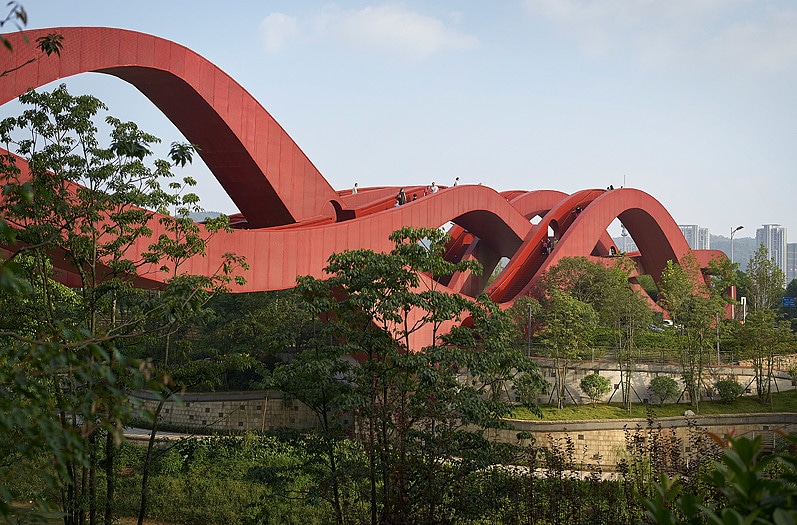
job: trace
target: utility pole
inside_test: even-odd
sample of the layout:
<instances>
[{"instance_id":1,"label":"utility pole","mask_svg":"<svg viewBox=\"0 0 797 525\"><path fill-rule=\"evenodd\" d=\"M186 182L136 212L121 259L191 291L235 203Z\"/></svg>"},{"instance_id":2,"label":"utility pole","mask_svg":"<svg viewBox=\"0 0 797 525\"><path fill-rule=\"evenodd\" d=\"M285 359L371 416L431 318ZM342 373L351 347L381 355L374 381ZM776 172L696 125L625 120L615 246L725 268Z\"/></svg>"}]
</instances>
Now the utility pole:
<instances>
[{"instance_id":1,"label":"utility pole","mask_svg":"<svg viewBox=\"0 0 797 525\"><path fill-rule=\"evenodd\" d=\"M732 226L730 233L730 252L732 266L734 262L733 239L736 232L744 228L744 226L740 225L734 229ZM736 286L734 283L732 286L732 294L731 311L732 317L735 321L735 310L736 290Z\"/></svg>"}]
</instances>

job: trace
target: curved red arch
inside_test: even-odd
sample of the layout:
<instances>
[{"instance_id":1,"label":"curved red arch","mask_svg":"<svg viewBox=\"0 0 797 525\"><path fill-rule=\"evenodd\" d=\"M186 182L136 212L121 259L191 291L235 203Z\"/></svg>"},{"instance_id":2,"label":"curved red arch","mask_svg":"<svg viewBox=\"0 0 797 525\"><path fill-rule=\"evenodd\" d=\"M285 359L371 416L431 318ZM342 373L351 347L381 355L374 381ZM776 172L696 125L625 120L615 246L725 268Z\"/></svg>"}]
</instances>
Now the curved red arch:
<instances>
[{"instance_id":1,"label":"curved red arch","mask_svg":"<svg viewBox=\"0 0 797 525\"><path fill-rule=\"evenodd\" d=\"M585 190L569 195L554 190L497 192L482 185L462 185L425 196L422 186L404 188L408 195L419 194L418 200L394 208L397 187L362 188L357 194L334 190L284 130L252 96L216 66L184 46L157 37L131 31L106 28L73 27L27 31L27 41L18 34L5 35L14 47L14 53L0 53L0 68L11 72L0 80L0 103L5 103L31 88L86 71L113 75L133 84L170 118L190 141L200 146L202 158L242 212L236 223L247 227L232 234L218 234L207 246L207 257L195 257L183 268L192 273L212 273L211 263L230 251L246 258L252 267L242 291L276 290L294 286L297 274L321 277L329 255L346 249L367 248L382 252L392 248L388 235L402 226L436 227L449 222L456 223L447 256L453 260L472 258L483 262L487 275L458 274L442 283L452 290L472 297L484 290L502 304L529 292L539 275L564 256L608 257L613 242L606 230L613 220L619 217L639 247L638 272L658 276L668 260L680 260L689 248L678 227L658 201L639 189ZM49 56L25 65L40 54L33 43L38 37L54 32L63 34L65 45L61 57ZM155 287L169 277L153 265L142 269L139 281ZM550 254L544 255L539 248L551 227L558 242ZM510 259L505 270L487 287L490 272L502 257ZM696 252L702 265L721 252ZM155 235L162 233L156 216L151 224ZM536 226L529 221L536 216L542 217ZM147 248L144 241L133 250Z\"/></svg>"},{"instance_id":2,"label":"curved red arch","mask_svg":"<svg viewBox=\"0 0 797 525\"><path fill-rule=\"evenodd\" d=\"M637 245L640 254L635 259L638 274L649 274L658 281L668 261L680 262L690 249L680 229L667 210L654 198L642 190L627 188L621 188L605 192L583 208L582 212L562 236L556 250L548 256L540 266L538 275L557 263L561 258L588 254L606 257L609 253L594 253L595 240L600 237L616 217L621 221ZM711 259L724 257L723 252L716 250L697 250L693 252L704 270ZM531 286L526 286L522 292L528 292Z\"/></svg>"},{"instance_id":3,"label":"curved red arch","mask_svg":"<svg viewBox=\"0 0 797 525\"><path fill-rule=\"evenodd\" d=\"M15 51L0 54L0 69L11 70L40 55L35 43L37 38L55 32L63 34L65 44L60 56L46 56L9 74L0 85L0 105L32 88L81 73L95 72L113 75L132 84L156 105L175 125L189 141L201 147L200 155L252 227L266 227L301 221L321 215L328 201L339 199L338 195L276 120L241 86L215 65L184 46L158 37L127 30L97 27L65 27L33 30L5 35Z\"/></svg>"}]
</instances>

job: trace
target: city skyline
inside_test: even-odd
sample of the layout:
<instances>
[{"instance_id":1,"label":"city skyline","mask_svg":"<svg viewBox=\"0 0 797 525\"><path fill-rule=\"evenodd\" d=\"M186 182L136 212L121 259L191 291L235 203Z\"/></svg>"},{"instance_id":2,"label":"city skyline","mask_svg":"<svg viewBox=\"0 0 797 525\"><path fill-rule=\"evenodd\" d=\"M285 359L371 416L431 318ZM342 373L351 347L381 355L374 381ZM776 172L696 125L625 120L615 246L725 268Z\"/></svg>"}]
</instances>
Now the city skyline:
<instances>
[{"instance_id":1,"label":"city skyline","mask_svg":"<svg viewBox=\"0 0 797 525\"><path fill-rule=\"evenodd\" d=\"M795 172L793 123L797 115L790 91L797 77L797 9L787 1L687 2L628 4L600 0L520 1L487 6L473 1L394 2L238 2L222 17L210 2L140 2L135 9L121 9L119 3L90 0L76 4L45 0L27 6L31 28L67 25L93 25L128 28L167 38L192 48L227 71L274 116L336 189L409 183L449 185L459 176L462 184L482 184L498 189L557 189L570 193L586 187L627 186L642 189L663 203L678 224L699 224L724 237L737 225L746 225L737 238L751 236L758 225L775 223L797 229L797 217L786 190ZM111 114L135 122L163 139L162 157L172 141L181 139L175 128L133 87L104 75L88 74L66 80L71 92L93 92L110 106ZM200 181L198 192L206 209L230 213L236 210L210 174L197 164L185 171ZM2 117L16 114L12 104L3 108ZM191 23L179 23L190 11Z\"/></svg>"},{"instance_id":2,"label":"city skyline","mask_svg":"<svg viewBox=\"0 0 797 525\"><path fill-rule=\"evenodd\" d=\"M764 245L769 253L771 258L783 272L786 285L797 278L797 243L788 243L788 229L783 227L779 224L765 224L755 230L755 237L745 237L735 236L735 241L746 240L753 240L757 249L757 245ZM709 229L696 225L678 225L691 249L711 249L710 245L712 236L725 239L731 238L709 233ZM745 270L750 254L745 254L745 257L737 258L735 262L740 263L740 269ZM731 257L730 250L722 246L721 250ZM742 230L736 230L735 233Z\"/></svg>"}]
</instances>

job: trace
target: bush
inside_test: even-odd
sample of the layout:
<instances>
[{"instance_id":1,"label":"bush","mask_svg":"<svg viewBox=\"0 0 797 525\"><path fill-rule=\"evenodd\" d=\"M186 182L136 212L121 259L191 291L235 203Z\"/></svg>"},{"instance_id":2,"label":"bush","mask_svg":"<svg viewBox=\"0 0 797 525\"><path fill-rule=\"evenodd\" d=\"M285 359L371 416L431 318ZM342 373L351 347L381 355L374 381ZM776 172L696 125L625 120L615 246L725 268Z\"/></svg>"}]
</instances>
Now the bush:
<instances>
[{"instance_id":1,"label":"bush","mask_svg":"<svg viewBox=\"0 0 797 525\"><path fill-rule=\"evenodd\" d=\"M720 380L715 383L715 388L717 391L722 402L728 404L732 404L744 391L744 387L731 377L729 377L724 379Z\"/></svg>"},{"instance_id":2,"label":"bush","mask_svg":"<svg viewBox=\"0 0 797 525\"><path fill-rule=\"evenodd\" d=\"M592 401L593 406L597 400L604 395L610 392L611 388L609 380L595 372L596 373L586 375L580 382L580 388Z\"/></svg>"},{"instance_id":3,"label":"bush","mask_svg":"<svg viewBox=\"0 0 797 525\"><path fill-rule=\"evenodd\" d=\"M696 523L781 525L797 523L797 485L793 482L797 474L797 457L790 452L765 455L762 449L760 436L752 439L725 437L726 446L719 461L714 462L710 470L700 477L705 490L693 492L685 489L684 478L672 479L662 474L651 497L643 501L646 508L644 523L683 525ZM794 435L785 437L793 447L797 444L797 439ZM721 380L736 383L732 378ZM711 500L718 496L718 501Z\"/></svg>"},{"instance_id":4,"label":"bush","mask_svg":"<svg viewBox=\"0 0 797 525\"><path fill-rule=\"evenodd\" d=\"M648 388L659 400L662 406L667 400L676 398L680 391L677 381L667 376L662 376L654 377L651 381Z\"/></svg>"}]
</instances>

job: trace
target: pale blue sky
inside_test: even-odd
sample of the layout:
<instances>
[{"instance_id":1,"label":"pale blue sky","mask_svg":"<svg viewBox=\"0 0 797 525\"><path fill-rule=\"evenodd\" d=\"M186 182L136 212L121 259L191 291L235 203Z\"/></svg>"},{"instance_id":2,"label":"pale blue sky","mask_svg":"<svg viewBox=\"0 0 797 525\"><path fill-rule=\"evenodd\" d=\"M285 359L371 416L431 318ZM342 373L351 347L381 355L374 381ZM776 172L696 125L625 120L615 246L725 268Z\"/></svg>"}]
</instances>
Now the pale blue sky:
<instances>
[{"instance_id":1,"label":"pale blue sky","mask_svg":"<svg viewBox=\"0 0 797 525\"><path fill-rule=\"evenodd\" d=\"M745 225L740 237L751 236L762 223L780 223L790 229L790 241L797 241L797 98L797 3L786 0L645 0L349 1L202 1L32 0L25 2L31 27L78 25L121 27L149 33L181 43L215 63L248 90L283 126L334 187L449 183L458 175L464 183L482 183L498 189L558 189L569 193L583 188L627 185L645 190L661 201L679 223L699 224L727 237L732 226ZM92 92L107 103L116 117L132 120L168 143L182 139L174 127L137 91L116 78L91 73L68 83L72 92ZM187 171L203 181L199 189L206 210L236 211L203 167L195 165Z\"/></svg>"}]
</instances>

